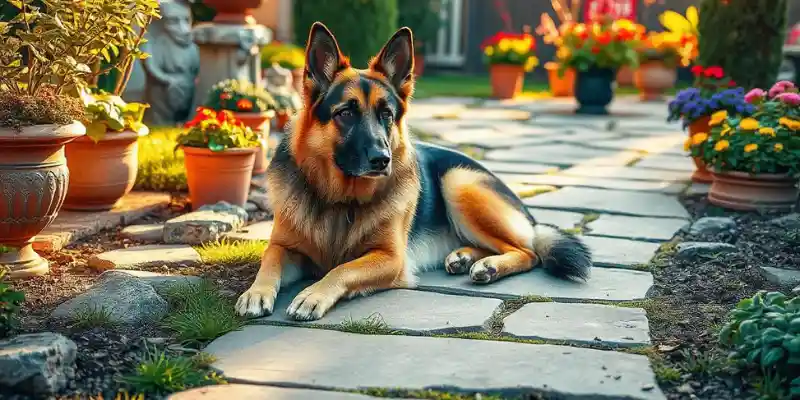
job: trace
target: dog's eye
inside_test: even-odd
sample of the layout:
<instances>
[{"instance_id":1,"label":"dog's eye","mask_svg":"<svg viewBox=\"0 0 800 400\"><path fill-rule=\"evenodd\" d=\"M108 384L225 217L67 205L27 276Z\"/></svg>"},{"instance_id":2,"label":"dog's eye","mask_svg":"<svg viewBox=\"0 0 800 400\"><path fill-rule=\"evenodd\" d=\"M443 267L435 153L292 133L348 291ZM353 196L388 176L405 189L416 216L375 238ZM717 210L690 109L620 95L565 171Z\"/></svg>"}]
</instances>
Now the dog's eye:
<instances>
[{"instance_id":1,"label":"dog's eye","mask_svg":"<svg viewBox=\"0 0 800 400\"><path fill-rule=\"evenodd\" d=\"M380 111L380 118L383 120L390 122L392 122L393 118L393 115L390 109L384 109Z\"/></svg>"},{"instance_id":2,"label":"dog's eye","mask_svg":"<svg viewBox=\"0 0 800 400\"><path fill-rule=\"evenodd\" d=\"M354 116L354 112L352 110L348 109L344 109L339 111L335 114L335 118L341 123L345 123L350 121Z\"/></svg>"}]
</instances>

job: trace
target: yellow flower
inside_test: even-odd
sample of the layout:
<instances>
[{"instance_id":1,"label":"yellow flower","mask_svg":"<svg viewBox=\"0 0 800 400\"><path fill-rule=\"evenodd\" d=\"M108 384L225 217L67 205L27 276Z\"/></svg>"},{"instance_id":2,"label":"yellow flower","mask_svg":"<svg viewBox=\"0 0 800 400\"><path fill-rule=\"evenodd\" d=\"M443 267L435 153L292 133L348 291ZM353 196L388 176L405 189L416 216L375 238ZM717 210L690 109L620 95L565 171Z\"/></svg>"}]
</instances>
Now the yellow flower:
<instances>
[{"instance_id":1,"label":"yellow flower","mask_svg":"<svg viewBox=\"0 0 800 400\"><path fill-rule=\"evenodd\" d=\"M709 125L712 126L716 126L720 124L727 118L728 114L726 110L723 110L713 113L710 119Z\"/></svg>"},{"instance_id":2,"label":"yellow flower","mask_svg":"<svg viewBox=\"0 0 800 400\"><path fill-rule=\"evenodd\" d=\"M795 120L787 117L783 117L779 119L779 123L790 129L795 131L800 130L800 121Z\"/></svg>"},{"instance_id":3,"label":"yellow flower","mask_svg":"<svg viewBox=\"0 0 800 400\"><path fill-rule=\"evenodd\" d=\"M715 150L720 152L725 150L729 148L729 142L726 140L720 140L720 141L716 143L714 148Z\"/></svg>"},{"instance_id":4,"label":"yellow flower","mask_svg":"<svg viewBox=\"0 0 800 400\"><path fill-rule=\"evenodd\" d=\"M752 131L757 130L760 126L758 121L756 119L752 118L745 118L740 121L739 128L744 129L742 130Z\"/></svg>"},{"instance_id":5,"label":"yellow flower","mask_svg":"<svg viewBox=\"0 0 800 400\"><path fill-rule=\"evenodd\" d=\"M494 48L490 46L487 46L484 50L484 54L487 56L491 57L494 53Z\"/></svg>"},{"instance_id":6,"label":"yellow flower","mask_svg":"<svg viewBox=\"0 0 800 400\"><path fill-rule=\"evenodd\" d=\"M518 53L523 55L528 53L530 49L530 44L525 41L521 40L517 41L513 44L514 51Z\"/></svg>"},{"instance_id":7,"label":"yellow flower","mask_svg":"<svg viewBox=\"0 0 800 400\"><path fill-rule=\"evenodd\" d=\"M749 153L757 150L758 148L758 144L753 143L745 145L744 150L744 152Z\"/></svg>"},{"instance_id":8,"label":"yellow flower","mask_svg":"<svg viewBox=\"0 0 800 400\"><path fill-rule=\"evenodd\" d=\"M729 135L727 134L731 133L732 129L729 125L725 124L720 134L722 136Z\"/></svg>"},{"instance_id":9,"label":"yellow flower","mask_svg":"<svg viewBox=\"0 0 800 400\"><path fill-rule=\"evenodd\" d=\"M558 59L563 60L567 59L571 56L571 52L569 48L565 47L559 47L557 51L556 56Z\"/></svg>"},{"instance_id":10,"label":"yellow flower","mask_svg":"<svg viewBox=\"0 0 800 400\"><path fill-rule=\"evenodd\" d=\"M768 135L774 137L776 136L775 130L773 128L769 127L762 127L758 130L759 134L766 135Z\"/></svg>"},{"instance_id":11,"label":"yellow flower","mask_svg":"<svg viewBox=\"0 0 800 400\"><path fill-rule=\"evenodd\" d=\"M503 39L499 41L498 46L499 50L505 52L506 52L510 49L511 45L510 41L507 39Z\"/></svg>"},{"instance_id":12,"label":"yellow flower","mask_svg":"<svg viewBox=\"0 0 800 400\"><path fill-rule=\"evenodd\" d=\"M683 145L684 151L689 151L691 147L692 143L692 138L687 138L684 143L684 147Z\"/></svg>"},{"instance_id":13,"label":"yellow flower","mask_svg":"<svg viewBox=\"0 0 800 400\"><path fill-rule=\"evenodd\" d=\"M708 139L708 134L706 133L699 133L692 136L692 141L693 145L698 145L702 143Z\"/></svg>"},{"instance_id":14,"label":"yellow flower","mask_svg":"<svg viewBox=\"0 0 800 400\"><path fill-rule=\"evenodd\" d=\"M774 150L777 152L781 152L784 148L784 145L781 143L776 143L774 146Z\"/></svg>"},{"instance_id":15,"label":"yellow flower","mask_svg":"<svg viewBox=\"0 0 800 400\"><path fill-rule=\"evenodd\" d=\"M534 57L529 57L524 66L524 71L528 72L534 69L539 63L539 62L538 58Z\"/></svg>"}]
</instances>

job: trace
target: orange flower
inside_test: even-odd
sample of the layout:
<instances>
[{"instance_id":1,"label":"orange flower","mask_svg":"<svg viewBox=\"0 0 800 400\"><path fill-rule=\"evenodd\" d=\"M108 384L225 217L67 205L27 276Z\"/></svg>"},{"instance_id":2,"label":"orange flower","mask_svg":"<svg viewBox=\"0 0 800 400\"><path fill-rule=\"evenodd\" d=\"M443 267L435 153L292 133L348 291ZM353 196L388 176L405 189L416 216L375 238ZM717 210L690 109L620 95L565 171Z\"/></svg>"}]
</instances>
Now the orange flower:
<instances>
[{"instance_id":1,"label":"orange flower","mask_svg":"<svg viewBox=\"0 0 800 400\"><path fill-rule=\"evenodd\" d=\"M196 115L192 120L185 123L184 127L190 128L208 119L213 119L217 118L217 114L214 110L204 107L198 107L196 110Z\"/></svg>"},{"instance_id":2,"label":"orange flower","mask_svg":"<svg viewBox=\"0 0 800 400\"><path fill-rule=\"evenodd\" d=\"M222 92L220 95L220 99L223 100L228 100L232 98L232 96L230 93L226 92Z\"/></svg>"},{"instance_id":3,"label":"orange flower","mask_svg":"<svg viewBox=\"0 0 800 400\"><path fill-rule=\"evenodd\" d=\"M236 120L234 115L231 111L227 110L221 110L217 115L217 121L221 124L228 122L230 123L235 121Z\"/></svg>"},{"instance_id":4,"label":"orange flower","mask_svg":"<svg viewBox=\"0 0 800 400\"><path fill-rule=\"evenodd\" d=\"M253 102L248 99L243 99L245 98L238 100L236 104L237 108L244 111L248 111L252 110L253 106Z\"/></svg>"}]
</instances>

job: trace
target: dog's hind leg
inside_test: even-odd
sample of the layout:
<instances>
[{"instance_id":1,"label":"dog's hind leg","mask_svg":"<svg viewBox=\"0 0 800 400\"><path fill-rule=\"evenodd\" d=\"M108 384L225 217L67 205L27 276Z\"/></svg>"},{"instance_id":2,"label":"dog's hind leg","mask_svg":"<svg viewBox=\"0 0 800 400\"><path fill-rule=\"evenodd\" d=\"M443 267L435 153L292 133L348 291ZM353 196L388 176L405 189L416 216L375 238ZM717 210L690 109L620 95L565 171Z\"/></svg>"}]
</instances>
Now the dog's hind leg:
<instances>
[{"instance_id":1,"label":"dog's hind leg","mask_svg":"<svg viewBox=\"0 0 800 400\"><path fill-rule=\"evenodd\" d=\"M454 275L467 273L475 262L481 259L494 254L483 249L472 247L462 247L449 254L445 259L445 271L450 274Z\"/></svg>"},{"instance_id":2,"label":"dog's hind leg","mask_svg":"<svg viewBox=\"0 0 800 400\"><path fill-rule=\"evenodd\" d=\"M474 247L456 250L445 261L465 260L459 268L450 268L454 271L469 268L470 279L477 283L489 283L506 276L531 270L536 263L537 257L533 249L533 241L535 233L533 225L525 214L492 186L493 177L483 172L467 169L453 168L442 177L442 191L446 204L450 221L460 238Z\"/></svg>"}]
</instances>

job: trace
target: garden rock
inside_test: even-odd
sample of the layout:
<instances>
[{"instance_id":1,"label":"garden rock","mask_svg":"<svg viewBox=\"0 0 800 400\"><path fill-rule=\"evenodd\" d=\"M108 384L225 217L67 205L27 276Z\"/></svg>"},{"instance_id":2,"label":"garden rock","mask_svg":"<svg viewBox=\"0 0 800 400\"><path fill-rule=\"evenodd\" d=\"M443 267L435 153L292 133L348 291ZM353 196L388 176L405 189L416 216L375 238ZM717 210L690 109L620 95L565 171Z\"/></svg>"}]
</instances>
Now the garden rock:
<instances>
[{"instance_id":1,"label":"garden rock","mask_svg":"<svg viewBox=\"0 0 800 400\"><path fill-rule=\"evenodd\" d=\"M153 267L157 267L165 265L172 266L192 266L200 264L202 261L198 252L190 246L186 245L144 245L114 250L96 255L92 256L87 262L89 267L99 270L120 269L133 269Z\"/></svg>"},{"instance_id":2,"label":"garden rock","mask_svg":"<svg viewBox=\"0 0 800 400\"><path fill-rule=\"evenodd\" d=\"M681 259L688 260L694 259L700 257L709 257L724 253L728 253L737 251L737 248L731 244L718 242L684 242L677 245L677 257Z\"/></svg>"},{"instance_id":3,"label":"garden rock","mask_svg":"<svg viewBox=\"0 0 800 400\"><path fill-rule=\"evenodd\" d=\"M248 221L248 215L244 208L224 202L220 202L213 205L206 205L193 212L171 219L165 223L163 238L164 242L170 244L190 244L194 245L216 241L222 238L223 234L240 228Z\"/></svg>"},{"instance_id":4,"label":"garden rock","mask_svg":"<svg viewBox=\"0 0 800 400\"><path fill-rule=\"evenodd\" d=\"M158 294L162 296L173 286L187 285L198 285L202 282L202 278L197 276L177 275L166 275L148 271L134 270L111 270L103 273L98 277L98 281L103 281L109 279L113 279L138 278L151 286Z\"/></svg>"},{"instance_id":5,"label":"garden rock","mask_svg":"<svg viewBox=\"0 0 800 400\"><path fill-rule=\"evenodd\" d=\"M702 235L706 234L711 235L727 231L732 231L736 228L736 224L733 219L726 217L703 217L694 222L689 229L689 233L692 235Z\"/></svg>"},{"instance_id":6,"label":"garden rock","mask_svg":"<svg viewBox=\"0 0 800 400\"><path fill-rule=\"evenodd\" d=\"M164 227L163 224L145 224L143 225L131 225L124 228L120 234L121 237L137 241L162 241Z\"/></svg>"},{"instance_id":7,"label":"garden rock","mask_svg":"<svg viewBox=\"0 0 800 400\"><path fill-rule=\"evenodd\" d=\"M762 267L761 268L763 276L769 281L780 286L791 286L800 284L800 270L794 270L771 267Z\"/></svg>"},{"instance_id":8,"label":"garden rock","mask_svg":"<svg viewBox=\"0 0 800 400\"><path fill-rule=\"evenodd\" d=\"M780 227L792 229L800 229L800 213L794 213L770 220L770 224L776 225Z\"/></svg>"},{"instance_id":9,"label":"garden rock","mask_svg":"<svg viewBox=\"0 0 800 400\"><path fill-rule=\"evenodd\" d=\"M271 209L269 201L268 195L257 190L251 190L248 196L248 202L255 204L258 208L260 210L269 212Z\"/></svg>"},{"instance_id":10,"label":"garden rock","mask_svg":"<svg viewBox=\"0 0 800 400\"><path fill-rule=\"evenodd\" d=\"M66 387L67 383L74 378L77 347L75 343L61 334L50 332L37 333L20 335L0 342L0 386L11 388L14 392L25 393L33 395L45 395L57 393Z\"/></svg>"},{"instance_id":11,"label":"garden rock","mask_svg":"<svg viewBox=\"0 0 800 400\"><path fill-rule=\"evenodd\" d=\"M160 297L154 288L144 280L128 274L114 274L100 281L84 293L59 305L51 314L51 318L71 323L80 322L87 312L95 313L100 312L107 314L108 323L116 325L135 326L140 326L159 319L168 312L168 303Z\"/></svg>"}]
</instances>

